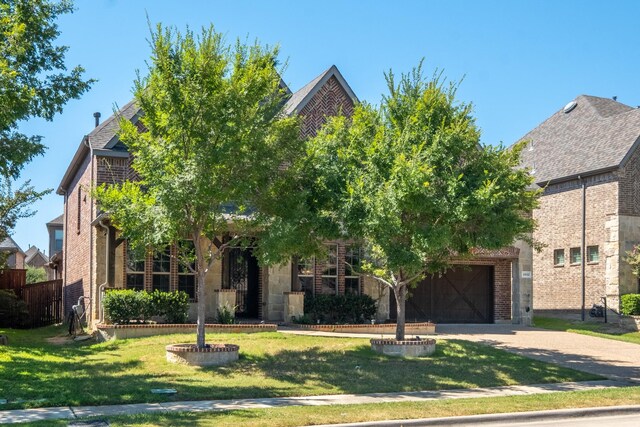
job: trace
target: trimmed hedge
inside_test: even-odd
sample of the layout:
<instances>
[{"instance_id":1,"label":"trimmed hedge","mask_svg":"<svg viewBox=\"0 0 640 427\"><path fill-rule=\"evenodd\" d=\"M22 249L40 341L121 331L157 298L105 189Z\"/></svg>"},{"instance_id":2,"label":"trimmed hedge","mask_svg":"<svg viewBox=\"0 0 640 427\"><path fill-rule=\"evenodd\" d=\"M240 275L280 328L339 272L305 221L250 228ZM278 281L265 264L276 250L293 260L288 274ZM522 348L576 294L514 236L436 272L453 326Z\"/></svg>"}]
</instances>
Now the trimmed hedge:
<instances>
[{"instance_id":1,"label":"trimmed hedge","mask_svg":"<svg viewBox=\"0 0 640 427\"><path fill-rule=\"evenodd\" d=\"M626 294L621 296L621 310L622 314L627 315L640 315L640 294Z\"/></svg>"},{"instance_id":2,"label":"trimmed hedge","mask_svg":"<svg viewBox=\"0 0 640 427\"><path fill-rule=\"evenodd\" d=\"M304 305L304 310L305 316L301 323L305 322L327 324L357 324L368 323L371 319L375 317L377 309L375 300L367 295L349 295L325 295L305 296Z\"/></svg>"},{"instance_id":3,"label":"trimmed hedge","mask_svg":"<svg viewBox=\"0 0 640 427\"><path fill-rule=\"evenodd\" d=\"M106 293L103 303L106 314L113 324L127 324L133 321L143 322L154 316L164 317L164 320L168 323L186 323L188 317L189 303L189 295L182 291L164 292L156 290L151 293L144 291L137 291L130 289L119 289L117 290L111 290Z\"/></svg>"}]
</instances>

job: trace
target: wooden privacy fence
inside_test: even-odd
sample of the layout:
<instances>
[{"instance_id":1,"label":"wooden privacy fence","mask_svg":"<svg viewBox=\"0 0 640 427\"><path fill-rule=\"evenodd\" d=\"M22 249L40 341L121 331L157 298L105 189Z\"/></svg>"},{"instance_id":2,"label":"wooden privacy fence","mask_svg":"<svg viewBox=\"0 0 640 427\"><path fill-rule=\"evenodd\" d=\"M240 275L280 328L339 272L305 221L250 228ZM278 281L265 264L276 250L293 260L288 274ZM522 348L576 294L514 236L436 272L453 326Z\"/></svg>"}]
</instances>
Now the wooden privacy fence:
<instances>
[{"instance_id":1,"label":"wooden privacy fence","mask_svg":"<svg viewBox=\"0 0 640 427\"><path fill-rule=\"evenodd\" d=\"M25 301L28 307L31 327L39 327L62 322L63 318L63 302L62 279L48 281L25 285L21 291L21 299Z\"/></svg>"},{"instance_id":2,"label":"wooden privacy fence","mask_svg":"<svg viewBox=\"0 0 640 427\"><path fill-rule=\"evenodd\" d=\"M26 285L26 269L5 269L0 271L0 290L13 290L15 294L19 296L22 288Z\"/></svg>"}]
</instances>

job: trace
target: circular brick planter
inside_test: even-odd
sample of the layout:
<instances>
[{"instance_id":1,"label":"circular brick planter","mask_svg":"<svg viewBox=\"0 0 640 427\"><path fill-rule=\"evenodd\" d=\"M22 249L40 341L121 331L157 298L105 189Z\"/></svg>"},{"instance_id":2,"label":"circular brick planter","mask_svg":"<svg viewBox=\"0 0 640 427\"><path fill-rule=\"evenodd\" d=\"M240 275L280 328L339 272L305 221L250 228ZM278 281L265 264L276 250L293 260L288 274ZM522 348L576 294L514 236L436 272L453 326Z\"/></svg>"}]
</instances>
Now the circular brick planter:
<instances>
[{"instance_id":1,"label":"circular brick planter","mask_svg":"<svg viewBox=\"0 0 640 427\"><path fill-rule=\"evenodd\" d=\"M371 339L370 341L372 350L378 353L390 356L409 357L415 357L428 356L434 353L436 348L436 343L435 339L429 338L424 339L409 339L400 341L393 339Z\"/></svg>"},{"instance_id":2,"label":"circular brick planter","mask_svg":"<svg viewBox=\"0 0 640 427\"><path fill-rule=\"evenodd\" d=\"M216 366L225 365L234 361L238 360L238 356L239 346L231 344L207 344L205 348L199 349L196 344L173 344L166 346L166 356L168 362L185 364L193 366Z\"/></svg>"}]
</instances>

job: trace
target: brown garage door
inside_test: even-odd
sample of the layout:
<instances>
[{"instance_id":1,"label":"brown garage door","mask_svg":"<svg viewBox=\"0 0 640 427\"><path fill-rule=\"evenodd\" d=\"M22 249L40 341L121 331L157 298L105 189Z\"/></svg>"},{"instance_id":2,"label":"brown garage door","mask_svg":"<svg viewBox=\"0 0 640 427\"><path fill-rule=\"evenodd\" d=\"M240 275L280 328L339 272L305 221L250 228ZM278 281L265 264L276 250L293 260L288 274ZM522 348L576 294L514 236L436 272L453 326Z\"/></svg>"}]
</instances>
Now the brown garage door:
<instances>
[{"instance_id":1,"label":"brown garage door","mask_svg":"<svg viewBox=\"0 0 640 427\"><path fill-rule=\"evenodd\" d=\"M493 266L458 266L441 276L429 276L410 291L410 296L406 303L406 321L411 322L429 320L438 323L493 323L494 319L493 312ZM396 313L395 299L391 297L390 315L395 319Z\"/></svg>"}]
</instances>

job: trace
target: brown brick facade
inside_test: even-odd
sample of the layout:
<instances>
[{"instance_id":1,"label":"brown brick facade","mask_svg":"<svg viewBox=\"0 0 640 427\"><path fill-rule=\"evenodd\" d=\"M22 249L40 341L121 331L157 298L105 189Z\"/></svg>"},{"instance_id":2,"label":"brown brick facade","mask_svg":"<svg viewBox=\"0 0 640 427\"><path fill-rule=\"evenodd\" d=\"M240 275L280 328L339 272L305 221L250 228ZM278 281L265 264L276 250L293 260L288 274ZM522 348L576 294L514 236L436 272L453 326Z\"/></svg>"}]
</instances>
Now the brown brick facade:
<instances>
[{"instance_id":1,"label":"brown brick facade","mask_svg":"<svg viewBox=\"0 0 640 427\"><path fill-rule=\"evenodd\" d=\"M302 135L305 137L313 137L326 121L327 116L334 116L340 113L348 117L352 115L354 107L353 101L342 86L333 75L318 91L306 105L302 109L299 114L304 117L302 128Z\"/></svg>"},{"instance_id":2,"label":"brown brick facade","mask_svg":"<svg viewBox=\"0 0 640 427\"><path fill-rule=\"evenodd\" d=\"M548 187L540 201L540 207L534 211L534 218L539 226L533 235L534 239L546 245L540 252L533 251L533 307L538 310L575 310L581 308L581 265L577 263L571 264L570 254L571 248L580 248L582 231L582 188L578 179ZM598 245L599 261L585 265L586 306L596 303L605 295L605 272L607 262L617 256L610 243L611 237L606 225L608 220L616 217L618 205L618 185L612 173L586 178L586 208L585 247ZM563 248L565 261L561 266L554 266L554 252Z\"/></svg>"}]
</instances>

